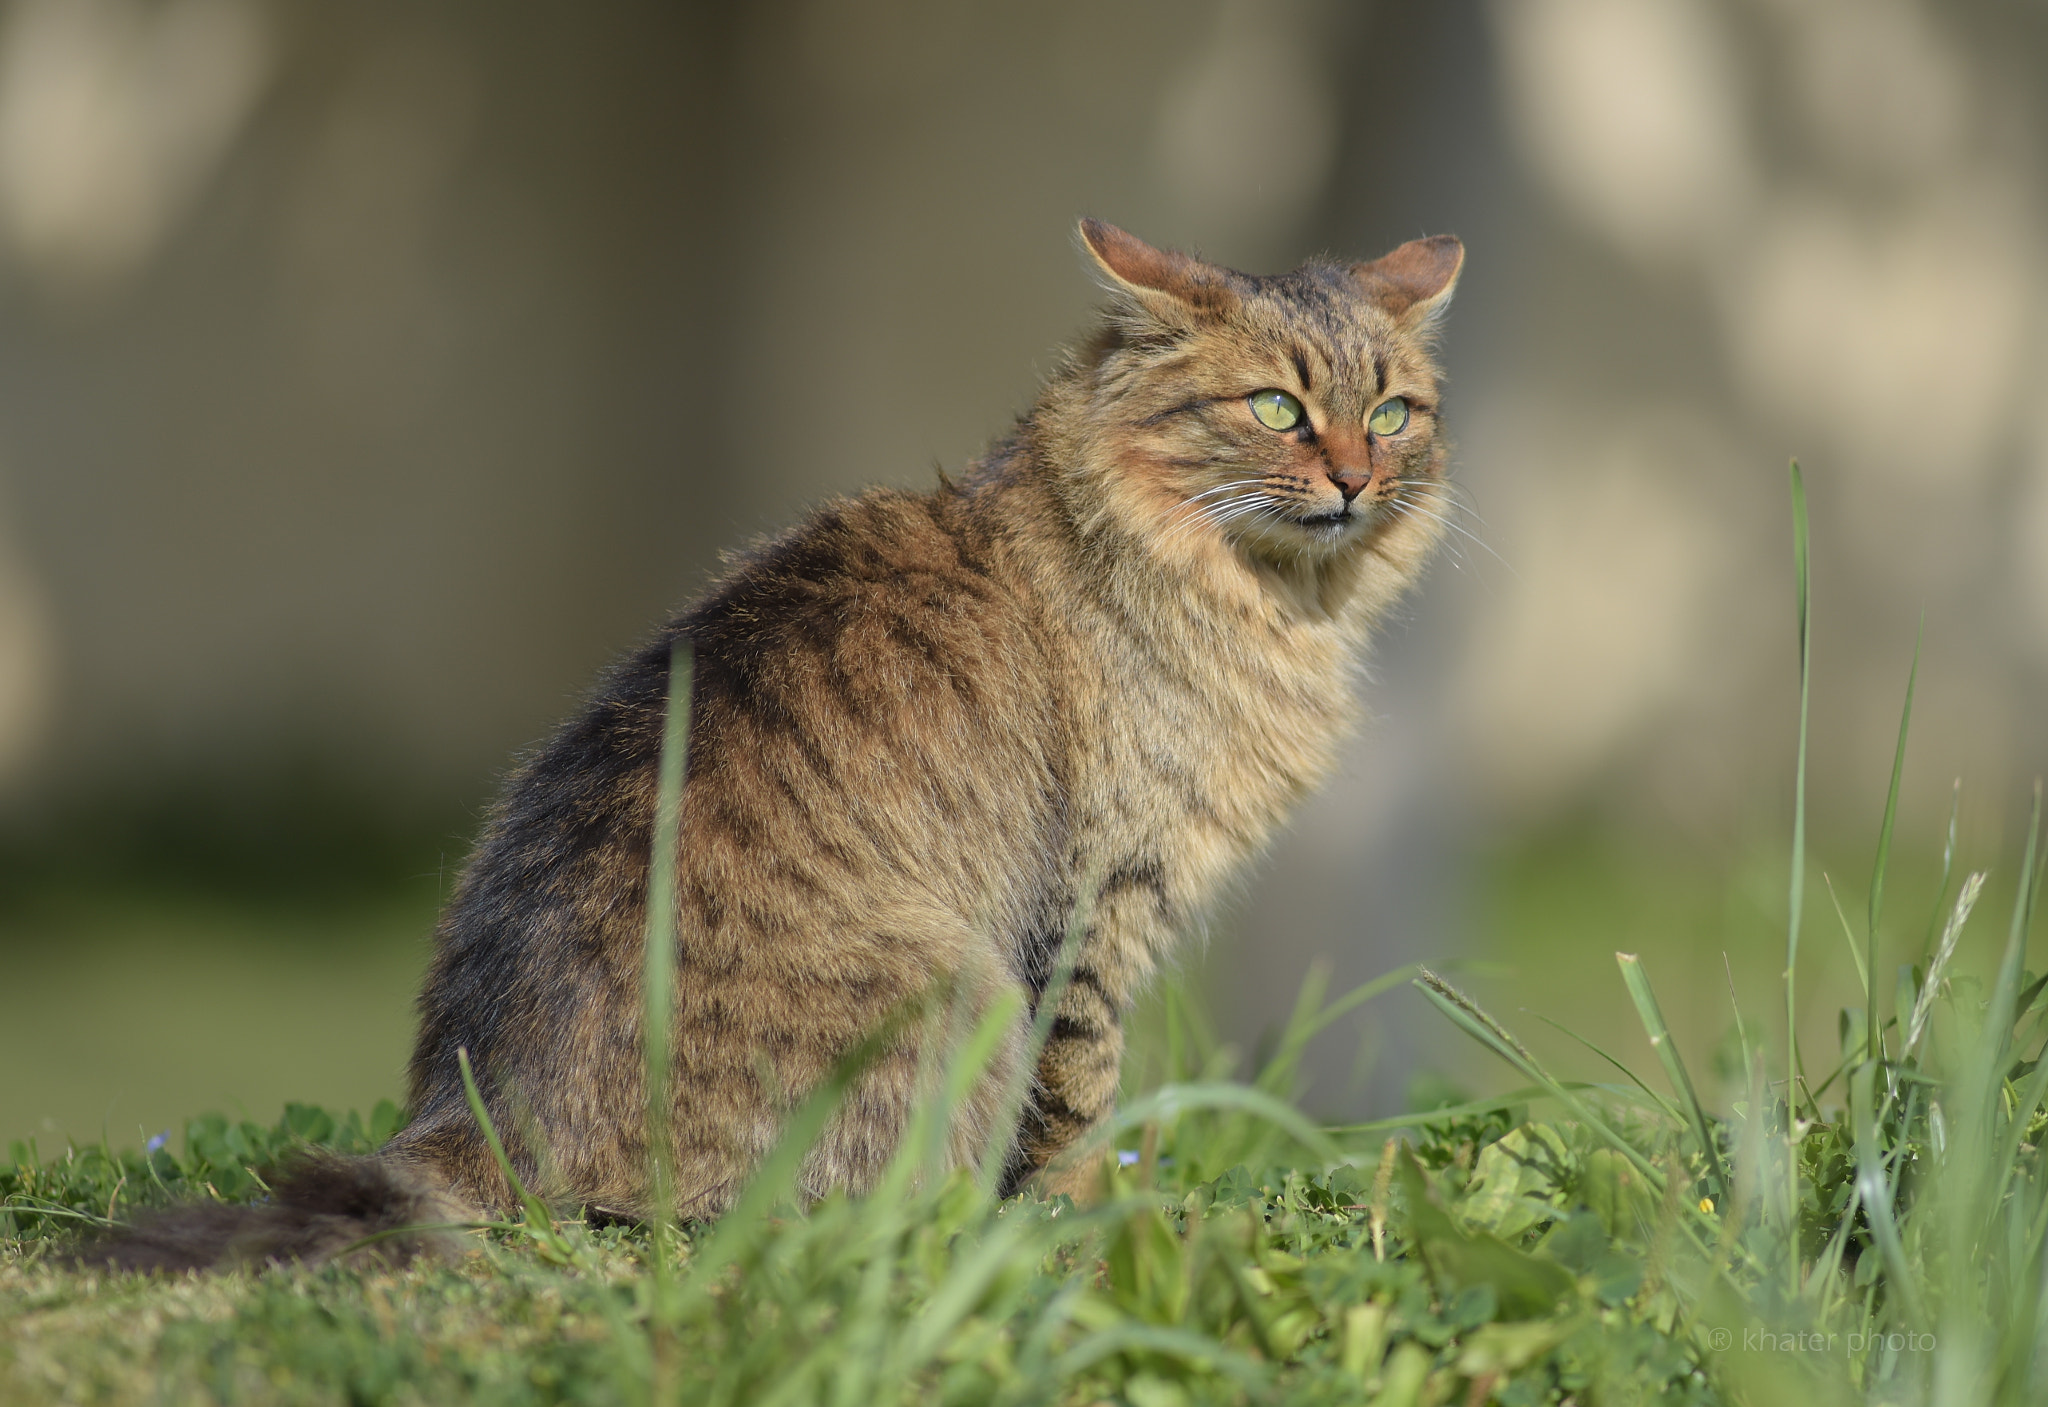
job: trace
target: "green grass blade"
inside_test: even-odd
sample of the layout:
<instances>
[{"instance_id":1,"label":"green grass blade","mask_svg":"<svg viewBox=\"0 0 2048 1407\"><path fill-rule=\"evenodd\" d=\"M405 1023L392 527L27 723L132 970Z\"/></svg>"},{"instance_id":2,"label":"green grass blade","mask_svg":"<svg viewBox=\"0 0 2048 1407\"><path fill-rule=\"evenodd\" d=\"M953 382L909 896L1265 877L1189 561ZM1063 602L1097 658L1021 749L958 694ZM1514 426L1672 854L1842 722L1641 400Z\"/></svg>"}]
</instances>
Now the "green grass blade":
<instances>
[{"instance_id":1,"label":"green grass blade","mask_svg":"<svg viewBox=\"0 0 2048 1407\"><path fill-rule=\"evenodd\" d=\"M2044 886L2048 884L2048 852L2044 852L2034 867L2029 889L2025 915L2024 925L2030 932ZM2040 782L2037 777L2037 796L2039 790Z\"/></svg>"},{"instance_id":2,"label":"green grass blade","mask_svg":"<svg viewBox=\"0 0 2048 1407\"><path fill-rule=\"evenodd\" d=\"M1283 1029L1276 1051L1255 1079L1258 1086L1283 1099L1297 1092L1292 1085L1308 1043L1334 1022L1371 999L1412 980L1419 968L1411 963L1358 986L1328 1005L1322 1004L1322 995L1327 979L1327 971L1312 968L1299 993L1293 1015Z\"/></svg>"},{"instance_id":3,"label":"green grass blade","mask_svg":"<svg viewBox=\"0 0 2048 1407\"><path fill-rule=\"evenodd\" d=\"M1509 1112L1516 1106L1551 1096L1548 1088L1532 1084L1492 1098L1472 1100L1356 1124L1327 1126L1324 1131L1331 1135L1361 1136L1395 1132L1406 1129L1423 1129L1439 1123L1449 1123L1495 1112ZM1563 1081L1566 1089L1575 1090L1592 1087L1583 1082Z\"/></svg>"},{"instance_id":4,"label":"green grass blade","mask_svg":"<svg viewBox=\"0 0 2048 1407\"><path fill-rule=\"evenodd\" d=\"M1087 1367L1111 1355L1135 1349L1229 1376L1252 1390L1266 1386L1271 1373L1264 1363L1218 1341L1177 1328L1133 1322L1121 1324L1089 1334L1060 1356L1052 1368L1057 1381L1071 1380Z\"/></svg>"},{"instance_id":5,"label":"green grass blade","mask_svg":"<svg viewBox=\"0 0 2048 1407\"><path fill-rule=\"evenodd\" d=\"M649 1191L646 1211L652 1244L650 1253L658 1303L663 1303L674 1232L675 1195L670 1117L676 933L676 878L682 799L685 788L694 656L690 639L679 635L672 643L647 894L643 962L642 1046Z\"/></svg>"},{"instance_id":6,"label":"green grass blade","mask_svg":"<svg viewBox=\"0 0 2048 1407\"><path fill-rule=\"evenodd\" d=\"M709 1236L693 1251L685 1277L687 1302L693 1304L709 1295L718 1276L731 1264L745 1256L768 1231L768 1214L790 1194L804 1161L858 1078L901 1034L906 1023L922 1016L921 1005L914 1001L896 1013L843 1059L785 1121L778 1144L756 1171L736 1204L719 1220Z\"/></svg>"},{"instance_id":7,"label":"green grass blade","mask_svg":"<svg viewBox=\"0 0 2048 1407\"><path fill-rule=\"evenodd\" d=\"M1806 851L1806 791L1811 658L1810 569L1807 503L1802 473L1796 458L1790 466L1797 590L1797 632L1799 655L1799 718L1785 972L1787 1057L1786 1062L1786 1204L1789 1253L1787 1271L1790 1291L1797 1296L1800 1273L1796 1231L1798 1168L1800 1067L1797 1038L1796 970L1803 910Z\"/></svg>"},{"instance_id":8,"label":"green grass blade","mask_svg":"<svg viewBox=\"0 0 2048 1407\"><path fill-rule=\"evenodd\" d=\"M1716 1201L1725 1200L1729 1186L1710 1123L1671 1035L1638 954L1616 953L1616 959L1640 1020L1690 1123L1708 1167Z\"/></svg>"},{"instance_id":9,"label":"green grass blade","mask_svg":"<svg viewBox=\"0 0 2048 1407\"><path fill-rule=\"evenodd\" d=\"M1989 1201L1992 1206L2002 1206L2014 1172L2021 1167L2020 1148L2028 1128L2048 1091L2048 1052L2044 1052L2017 1094L2014 1112L2008 1121L2000 1151L1993 1164L1999 1173L1998 1193Z\"/></svg>"},{"instance_id":10,"label":"green grass blade","mask_svg":"<svg viewBox=\"0 0 2048 1407\"><path fill-rule=\"evenodd\" d=\"M891 1376L907 1381L922 1370L943 1350L947 1336L968 1316L1017 1255L1028 1231L1018 1219L995 1220L983 1239L955 1263L927 1300L901 1343Z\"/></svg>"},{"instance_id":11,"label":"green grass blade","mask_svg":"<svg viewBox=\"0 0 2048 1407\"><path fill-rule=\"evenodd\" d=\"M1872 1095L1875 1065L1867 1062L1852 1074L1850 1084L1858 1191L1886 1269L1888 1293L1895 1293L1910 1322L1917 1325L1926 1323L1924 1306L1899 1233L1890 1187L1883 1168L1883 1152L1879 1145Z\"/></svg>"},{"instance_id":12,"label":"green grass blade","mask_svg":"<svg viewBox=\"0 0 2048 1407\"><path fill-rule=\"evenodd\" d=\"M1414 985L1454 1023L1545 1090L1636 1167L1652 1188L1662 1193L1668 1180L1655 1166L1542 1066L1523 1044L1467 996L1425 968Z\"/></svg>"},{"instance_id":13,"label":"green grass blade","mask_svg":"<svg viewBox=\"0 0 2048 1407\"><path fill-rule=\"evenodd\" d=\"M945 1177L952 1117L996 1060L1023 1011L1023 993L1013 990L1001 992L957 1045L952 1040L960 1016L969 1009L972 985L963 979L934 986L928 1009L950 1008L947 1023L927 1021L921 1041L921 1059L934 1061L943 1071L937 1086L919 1101L900 1144L869 1199L878 1205L897 1205L918 1179L933 1187ZM952 987L952 1000L943 1003L935 999Z\"/></svg>"},{"instance_id":14,"label":"green grass blade","mask_svg":"<svg viewBox=\"0 0 2048 1407\"><path fill-rule=\"evenodd\" d=\"M1723 954L1724 970L1742 1061L1742 1066L1746 1078L1753 1065L1754 1054L1747 1033L1746 1023L1741 1013L1732 974L1732 964L1725 950Z\"/></svg>"},{"instance_id":15,"label":"green grass blade","mask_svg":"<svg viewBox=\"0 0 2048 1407\"><path fill-rule=\"evenodd\" d=\"M1997 1080L2006 1063L2006 1053L2012 1043L2023 971L2029 920L2031 916L2042 810L2042 786L2038 780L2035 785L2027 842L2006 946L1992 993L1985 1033L1989 1067L1984 1073L1989 1079Z\"/></svg>"},{"instance_id":16,"label":"green grass blade","mask_svg":"<svg viewBox=\"0 0 2048 1407\"><path fill-rule=\"evenodd\" d=\"M1140 1098L1088 1133L1077 1149L1106 1146L1118 1133L1199 1109L1233 1110L1251 1115L1283 1131L1326 1164L1334 1164L1343 1160L1343 1153L1324 1130L1291 1105L1254 1086L1225 1082L1166 1085Z\"/></svg>"},{"instance_id":17,"label":"green grass blade","mask_svg":"<svg viewBox=\"0 0 2048 1407\"><path fill-rule=\"evenodd\" d=\"M538 1239L563 1256L571 1254L566 1241L555 1228L548 1208L527 1187L514 1169L482 1098L474 1076L466 1047L458 1047L457 1056L467 1102L484 1136L487 1146L513 1194L521 1204L529 1230Z\"/></svg>"},{"instance_id":18,"label":"green grass blade","mask_svg":"<svg viewBox=\"0 0 2048 1407\"><path fill-rule=\"evenodd\" d=\"M1922 958L1932 951L1942 927L1943 917L1948 905L1948 886L1953 876L1954 860L1956 854L1960 795L1960 776L1952 784L1951 811L1946 832L1941 876L1922 949Z\"/></svg>"},{"instance_id":19,"label":"green grass blade","mask_svg":"<svg viewBox=\"0 0 2048 1407\"><path fill-rule=\"evenodd\" d=\"M1870 969L1866 964L1866 956L1863 948L1859 946L1830 876L1824 870L1822 877L1851 955L1867 1001L1874 1001L1871 990Z\"/></svg>"},{"instance_id":20,"label":"green grass blade","mask_svg":"<svg viewBox=\"0 0 2048 1407\"><path fill-rule=\"evenodd\" d=\"M1892 841L1924 632L1924 610L1916 638L1877 851L1870 887L1866 930L1867 962L1859 962L1859 969L1869 975L1877 972L1877 944L1883 905L1884 883ZM1868 1058L1877 1059L1882 1056L1882 1037L1877 1018L1876 995L1866 974L1866 1023Z\"/></svg>"}]
</instances>

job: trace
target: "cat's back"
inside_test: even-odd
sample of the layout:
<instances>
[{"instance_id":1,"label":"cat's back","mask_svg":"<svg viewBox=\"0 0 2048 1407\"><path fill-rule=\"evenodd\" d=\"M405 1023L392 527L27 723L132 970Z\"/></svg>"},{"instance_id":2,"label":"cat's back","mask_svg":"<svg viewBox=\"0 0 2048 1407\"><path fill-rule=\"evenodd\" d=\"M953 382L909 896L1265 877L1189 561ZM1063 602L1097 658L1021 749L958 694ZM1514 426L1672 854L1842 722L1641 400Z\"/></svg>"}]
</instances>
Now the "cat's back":
<instances>
[{"instance_id":1,"label":"cat's back","mask_svg":"<svg viewBox=\"0 0 2048 1407\"><path fill-rule=\"evenodd\" d=\"M680 878L685 968L728 972L776 952L785 971L829 971L842 964L814 946L881 941L890 915L952 913L955 925L1005 937L1040 922L1065 792L1060 669L1017 546L974 494L943 489L929 495L882 489L824 505L799 526L736 560L713 590L604 676L589 703L512 778L442 923L415 1058L415 1095L448 1087L456 1046L500 1055L561 1048L542 1033L595 1010L626 1011L636 990L654 804L673 641L691 642L692 720Z\"/></svg>"},{"instance_id":2,"label":"cat's back","mask_svg":"<svg viewBox=\"0 0 2048 1407\"><path fill-rule=\"evenodd\" d=\"M697 663L696 709L712 743L728 719L752 716L765 723L803 718L882 730L911 741L939 718L981 729L1036 703L1021 669L1043 672L1048 665L1030 573L1019 570L1014 546L982 497L945 488L926 494L881 489L828 504L797 529L756 550L671 628L692 640Z\"/></svg>"},{"instance_id":3,"label":"cat's back","mask_svg":"<svg viewBox=\"0 0 2048 1407\"><path fill-rule=\"evenodd\" d=\"M763 901L836 928L892 904L933 905L988 933L1003 934L1039 903L1066 789L1063 719L1067 680L1040 588L990 497L943 488L929 495L880 490L829 505L797 531L763 548L677 624L695 649L691 782L683 819L695 838L687 856L709 885L744 869Z\"/></svg>"}]
</instances>

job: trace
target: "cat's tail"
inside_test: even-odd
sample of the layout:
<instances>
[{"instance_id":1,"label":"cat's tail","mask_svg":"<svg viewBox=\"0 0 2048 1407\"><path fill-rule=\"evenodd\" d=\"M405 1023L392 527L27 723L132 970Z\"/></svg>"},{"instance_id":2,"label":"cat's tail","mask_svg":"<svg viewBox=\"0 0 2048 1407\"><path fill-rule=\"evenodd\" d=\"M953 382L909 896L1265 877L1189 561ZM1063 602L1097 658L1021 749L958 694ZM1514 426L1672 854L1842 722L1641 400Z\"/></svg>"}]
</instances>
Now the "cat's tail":
<instances>
[{"instance_id":1,"label":"cat's tail","mask_svg":"<svg viewBox=\"0 0 2048 1407\"><path fill-rule=\"evenodd\" d=\"M290 1163L273 1182L270 1200L256 1204L188 1203L145 1214L74 1249L67 1258L77 1267L137 1271L179 1271L294 1262L316 1264L346 1254L397 1264L419 1257L454 1258L466 1247L458 1228L479 1220L480 1213L416 1165L381 1158L311 1152Z\"/></svg>"}]
</instances>

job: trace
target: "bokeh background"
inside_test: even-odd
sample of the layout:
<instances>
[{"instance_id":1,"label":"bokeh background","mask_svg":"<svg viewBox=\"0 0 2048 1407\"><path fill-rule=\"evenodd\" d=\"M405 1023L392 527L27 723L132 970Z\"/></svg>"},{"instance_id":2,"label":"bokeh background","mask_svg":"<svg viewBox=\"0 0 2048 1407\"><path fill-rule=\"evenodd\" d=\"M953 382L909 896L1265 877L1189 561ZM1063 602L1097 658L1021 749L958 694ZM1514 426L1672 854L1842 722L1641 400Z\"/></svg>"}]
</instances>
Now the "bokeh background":
<instances>
[{"instance_id":1,"label":"bokeh background","mask_svg":"<svg viewBox=\"0 0 2048 1407\"><path fill-rule=\"evenodd\" d=\"M1222 1037L1251 1054L1318 961L1343 985L1417 958L1465 961L1468 984L1576 1074L1598 1064L1521 1008L1641 1058L1610 953L1641 950L1686 1048L1724 1051L1733 997L1755 1030L1777 1031L1797 699L1786 459L1806 465L1814 517L1813 874L1801 992L1807 1040L1825 1048L1855 980L1820 871L1859 925L1901 699L1922 618L1924 649L1880 974L1924 937L1956 778L1960 859L2009 884L2030 784L2048 759L2048 6L1976 0L1067 0L779 0L572 5L476 0L10 0L0 7L0 1137L136 1139L208 1107L271 1118L286 1097L362 1107L400 1090L411 994L437 907L506 761L572 708L596 669L701 587L727 550L865 483L921 485L967 461L1022 408L1095 297L1071 229L1084 212L1256 272L1323 250L1364 258L1424 232L1463 235L1470 257L1445 340L1466 528L1377 655L1368 734L1178 979L1208 996ZM1318 1045L1311 1105L1382 1114L1434 1085L1501 1081L1409 992Z\"/></svg>"}]
</instances>

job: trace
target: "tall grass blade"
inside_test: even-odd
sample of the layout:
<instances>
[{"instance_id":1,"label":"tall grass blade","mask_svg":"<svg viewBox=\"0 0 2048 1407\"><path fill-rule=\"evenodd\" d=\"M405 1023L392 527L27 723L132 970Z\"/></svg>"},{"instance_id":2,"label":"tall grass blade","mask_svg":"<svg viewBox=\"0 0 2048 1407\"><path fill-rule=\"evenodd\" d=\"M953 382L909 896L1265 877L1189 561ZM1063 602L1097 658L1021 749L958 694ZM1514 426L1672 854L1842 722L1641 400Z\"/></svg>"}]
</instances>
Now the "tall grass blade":
<instances>
[{"instance_id":1,"label":"tall grass blade","mask_svg":"<svg viewBox=\"0 0 2048 1407\"><path fill-rule=\"evenodd\" d=\"M1866 976L1866 1015L1867 1059L1881 1059L1883 1041L1877 1010L1877 998L1867 975L1877 973L1877 944L1883 905L1884 883L1892 841L1924 632L1924 610L1916 638L1900 726L1869 894L1866 937L1867 961L1860 965Z\"/></svg>"},{"instance_id":2,"label":"tall grass blade","mask_svg":"<svg viewBox=\"0 0 2048 1407\"><path fill-rule=\"evenodd\" d=\"M1856 1187L1886 1269L1888 1293L1893 1294L1913 1326L1926 1324L1925 1308L1907 1259L1894 1212L1891 1189L1883 1167L1883 1151L1879 1145L1873 1102L1874 1063L1865 1063L1852 1073L1850 1082L1852 1122L1857 1173Z\"/></svg>"},{"instance_id":3,"label":"tall grass blade","mask_svg":"<svg viewBox=\"0 0 2048 1407\"><path fill-rule=\"evenodd\" d=\"M1986 1049L1990 1067L1981 1073L1995 1080L2004 1063L2003 1055L2013 1037L2023 971L2029 921L2032 910L2042 808L2042 785L2036 780L2027 842L2005 949L1994 988L1986 1024Z\"/></svg>"},{"instance_id":4,"label":"tall grass blade","mask_svg":"<svg viewBox=\"0 0 2048 1407\"><path fill-rule=\"evenodd\" d=\"M1410 1129L1423 1129L1439 1123L1454 1123L1465 1119L1513 1109L1517 1106L1550 1095L1546 1087L1531 1084L1490 1098L1467 1101L1356 1124L1329 1126L1323 1131L1333 1135L1361 1136ZM1575 1091L1593 1087L1582 1082L1563 1081L1564 1088Z\"/></svg>"},{"instance_id":5,"label":"tall grass blade","mask_svg":"<svg viewBox=\"0 0 2048 1407\"><path fill-rule=\"evenodd\" d=\"M1018 990L1001 991L964 1036L954 1038L962 1017L971 1011L973 983L961 977L935 982L925 998L926 1017L942 1012L947 1018L943 1024L927 1018L920 1041L920 1063L937 1066L941 1077L933 1082L919 1081L923 1094L880 1181L866 1197L870 1205L894 1207L903 1203L913 1185L936 1186L946 1174L953 1113L967 1101L976 1085L992 1067L1022 1013L1025 999Z\"/></svg>"},{"instance_id":6,"label":"tall grass blade","mask_svg":"<svg viewBox=\"0 0 2048 1407\"><path fill-rule=\"evenodd\" d=\"M1947 906L1949 884L1953 876L1954 860L1956 854L1961 780L1958 776L1952 784L1951 811L1947 826L1941 875L1923 946L1923 955L1932 950L1942 926L1942 916Z\"/></svg>"},{"instance_id":7,"label":"tall grass blade","mask_svg":"<svg viewBox=\"0 0 2048 1407\"><path fill-rule=\"evenodd\" d=\"M1732 973L1732 964L1725 949L1723 955L1725 977L1733 1015L1744 1074L1746 1079L1753 1068L1754 1054L1747 1033L1746 1023L1741 1012Z\"/></svg>"},{"instance_id":8,"label":"tall grass blade","mask_svg":"<svg viewBox=\"0 0 2048 1407\"><path fill-rule=\"evenodd\" d=\"M1799 1261L1797 1238L1799 1115L1799 1060L1797 1038L1796 970L1803 909L1806 850L1806 796L1811 650L1809 540L1807 505L1802 472L1796 458L1790 465L1797 594L1797 627L1799 658L1799 719L1785 973L1786 1011L1786 1207L1789 1254L1787 1271L1792 1295L1799 1291Z\"/></svg>"},{"instance_id":9,"label":"tall grass blade","mask_svg":"<svg viewBox=\"0 0 2048 1407\"><path fill-rule=\"evenodd\" d=\"M1999 1172L1998 1192L1991 1200L1991 1206L2002 1206L2014 1173L2024 1166L2020 1154L2025 1135L2048 1092L2048 1051L2044 1051L2036 1062L2025 1083L2016 1094L2014 1111L2008 1121L2002 1147L1993 1165Z\"/></svg>"},{"instance_id":10,"label":"tall grass blade","mask_svg":"<svg viewBox=\"0 0 2048 1407\"><path fill-rule=\"evenodd\" d=\"M685 1278L685 1306L698 1302L710 1293L717 1276L748 1253L768 1232L769 1213L794 1190L802 1165L860 1076L899 1038L906 1024L922 1017L921 1004L914 1001L896 1013L840 1061L785 1122L775 1148L759 1166L736 1204L720 1218L708 1237L693 1250Z\"/></svg>"},{"instance_id":11,"label":"tall grass blade","mask_svg":"<svg viewBox=\"0 0 2048 1407\"><path fill-rule=\"evenodd\" d=\"M1711 1126L1681 1056L1672 1038L1638 954L1616 953L1616 959L1629 992L1653 1048L1681 1102L1707 1164L1716 1201L1725 1200L1729 1186Z\"/></svg>"},{"instance_id":12,"label":"tall grass blade","mask_svg":"<svg viewBox=\"0 0 2048 1407\"><path fill-rule=\"evenodd\" d=\"M1541 1087L1637 1168L1651 1188L1662 1194L1667 1179L1642 1153L1615 1131L1565 1084L1551 1075L1516 1037L1462 992L1425 967L1414 983L1450 1020Z\"/></svg>"},{"instance_id":13,"label":"tall grass blade","mask_svg":"<svg viewBox=\"0 0 2048 1407\"><path fill-rule=\"evenodd\" d=\"M1677 1122L1686 1122L1686 1115L1676 1099L1659 1094L1625 1063L1598 1044L1552 1019L1537 1013L1528 1013L1584 1048L1612 1067L1643 1095L1649 1104Z\"/></svg>"},{"instance_id":14,"label":"tall grass blade","mask_svg":"<svg viewBox=\"0 0 2048 1407\"><path fill-rule=\"evenodd\" d=\"M1830 875L1823 870L1822 877L1856 969L1860 984L1865 992L1867 1002L1875 1002L1871 990L1870 969L1867 965L1865 951L1858 944Z\"/></svg>"},{"instance_id":15,"label":"tall grass blade","mask_svg":"<svg viewBox=\"0 0 2048 1407\"><path fill-rule=\"evenodd\" d=\"M653 1278L657 1302L663 1304L672 1249L676 1201L670 1121L676 930L676 873L682 799L685 786L694 655L690 639L679 635L672 643L647 895L644 941L642 1043L649 1192L647 1209Z\"/></svg>"},{"instance_id":16,"label":"tall grass blade","mask_svg":"<svg viewBox=\"0 0 2048 1407\"><path fill-rule=\"evenodd\" d=\"M1283 1029L1273 1055L1256 1077L1257 1086L1284 1099L1298 1093L1292 1086L1308 1043L1333 1023L1371 999L1413 980L1420 967L1411 963L1358 986L1327 1005L1321 1001L1328 970L1315 967L1305 979L1291 1017Z\"/></svg>"},{"instance_id":17,"label":"tall grass blade","mask_svg":"<svg viewBox=\"0 0 2048 1407\"><path fill-rule=\"evenodd\" d=\"M1197 1109L1226 1109L1247 1113L1285 1132L1327 1166L1343 1161L1343 1153L1323 1129L1292 1106L1255 1086L1224 1082L1165 1085L1133 1102L1087 1134L1080 1147L1089 1148L1102 1146L1122 1132L1156 1120L1163 1121Z\"/></svg>"},{"instance_id":18,"label":"tall grass blade","mask_svg":"<svg viewBox=\"0 0 2048 1407\"><path fill-rule=\"evenodd\" d=\"M467 1102L494 1159L513 1194L520 1202L528 1228L537 1239L564 1257L569 1256L569 1248L554 1226L550 1211L540 1199L533 1194L517 1174L485 1105L474 1076L466 1047L457 1047L457 1057Z\"/></svg>"}]
</instances>

